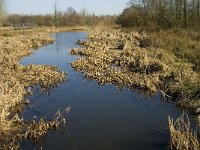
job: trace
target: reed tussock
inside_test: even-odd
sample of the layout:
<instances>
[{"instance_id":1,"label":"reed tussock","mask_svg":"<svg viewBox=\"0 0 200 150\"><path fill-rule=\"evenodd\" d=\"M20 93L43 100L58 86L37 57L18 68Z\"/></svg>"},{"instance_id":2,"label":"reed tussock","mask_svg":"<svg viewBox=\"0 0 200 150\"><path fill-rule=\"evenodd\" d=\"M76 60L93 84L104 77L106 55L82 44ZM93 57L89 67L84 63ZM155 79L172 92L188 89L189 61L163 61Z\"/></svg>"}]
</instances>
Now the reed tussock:
<instances>
[{"instance_id":1,"label":"reed tussock","mask_svg":"<svg viewBox=\"0 0 200 150\"><path fill-rule=\"evenodd\" d=\"M40 85L43 89L47 89L53 87L60 82L64 81L66 74L65 72L60 72L56 67L47 65L32 65L24 66L20 65L19 60L23 57L28 55L32 53L32 49L38 48L39 47L53 42L53 39L50 38L47 31L39 29L25 30L11 30L4 31L2 30L0 34L0 143L8 143L12 137L16 137L22 129L29 129L24 127L27 126L23 123L23 119L18 116L15 110L15 106L20 105L27 102L24 97L32 92L27 87L34 85ZM42 120L35 124L39 126Z\"/></svg>"},{"instance_id":2,"label":"reed tussock","mask_svg":"<svg viewBox=\"0 0 200 150\"><path fill-rule=\"evenodd\" d=\"M14 131L12 138L7 138L9 139L2 141L4 142L0 145L0 149L19 149L20 147L20 142L24 140L27 141L33 142L34 144L38 144L42 145L45 139L46 135L48 131L53 131L57 130L61 128L65 129L66 127L66 120L63 116L63 114L69 112L67 111L63 111L65 112L58 111L52 119L50 120L49 121L43 118L42 118L37 122L33 119L31 123L24 123L24 121L23 119L18 117L17 115L14 117L15 125L18 125L18 130L12 130Z\"/></svg>"},{"instance_id":3,"label":"reed tussock","mask_svg":"<svg viewBox=\"0 0 200 150\"><path fill-rule=\"evenodd\" d=\"M189 107L195 110L200 108L200 104L199 102L200 96L199 92L200 86L200 80L198 72L193 71L192 64L185 62L178 58L171 52L164 49L151 46L148 34L144 32L139 33L137 32L124 32L119 29L106 28L96 28L91 30L86 41L79 41L83 47L70 50L72 55L82 55L84 56L72 63L72 67L79 71L83 72L88 78L96 79L100 84L111 83L121 86L125 86L129 88L137 88L152 94L159 91L177 103L185 107Z\"/></svg>"},{"instance_id":4,"label":"reed tussock","mask_svg":"<svg viewBox=\"0 0 200 150\"><path fill-rule=\"evenodd\" d=\"M189 119L187 115L184 114L175 121L170 117L168 117L169 127L170 135L171 149L184 150L198 150L200 149L199 142L197 136L197 132L192 130L191 125Z\"/></svg>"}]
</instances>

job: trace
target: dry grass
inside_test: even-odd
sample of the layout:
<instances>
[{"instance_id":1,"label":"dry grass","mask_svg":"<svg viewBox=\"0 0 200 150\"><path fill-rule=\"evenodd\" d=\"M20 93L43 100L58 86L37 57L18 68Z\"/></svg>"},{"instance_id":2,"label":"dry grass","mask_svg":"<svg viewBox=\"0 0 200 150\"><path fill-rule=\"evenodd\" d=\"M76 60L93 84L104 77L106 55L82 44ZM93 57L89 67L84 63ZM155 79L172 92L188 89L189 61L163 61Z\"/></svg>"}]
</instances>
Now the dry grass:
<instances>
[{"instance_id":1,"label":"dry grass","mask_svg":"<svg viewBox=\"0 0 200 150\"><path fill-rule=\"evenodd\" d=\"M36 144L38 144L42 145L45 139L46 135L48 131L53 130L51 131L57 130L61 128L65 129L66 127L66 123L67 123L64 117L63 118L63 113L67 112L71 109L66 108L69 110L62 112L58 111L53 118L49 121L43 118L41 118L37 123L34 119L31 123L25 124L22 118L21 120L17 115L14 117L15 125L19 124L18 125L18 130L14 130L14 133L12 133L12 138L8 138L7 140L4 140L0 147L0 149L19 149L20 147L20 142L23 140L27 140Z\"/></svg>"},{"instance_id":2,"label":"dry grass","mask_svg":"<svg viewBox=\"0 0 200 150\"><path fill-rule=\"evenodd\" d=\"M174 54L183 61L187 62L192 63L193 67L194 70L199 71L200 71L200 37L199 30L191 29L186 29L188 30L182 29L173 29L161 30L163 29L158 30L154 30L150 31L147 29L149 32L149 37L151 41L151 45L156 48L161 48L173 53Z\"/></svg>"},{"instance_id":3,"label":"dry grass","mask_svg":"<svg viewBox=\"0 0 200 150\"><path fill-rule=\"evenodd\" d=\"M198 150L200 149L199 142L197 136L197 132L192 130L191 127L191 125L187 115L186 116L185 114L180 117L174 122L172 118L168 117L169 127L170 133L171 149L184 150Z\"/></svg>"},{"instance_id":4,"label":"dry grass","mask_svg":"<svg viewBox=\"0 0 200 150\"><path fill-rule=\"evenodd\" d=\"M86 56L79 59L72 63L72 67L78 70L83 72L86 76L90 78L97 79L100 84L111 83L115 84L119 86L126 86L130 88L137 88L151 93L155 93L159 91L165 95L167 95L172 100L185 107L189 107L195 110L200 108L199 102L200 96L199 92L200 90L200 80L198 72L193 71L192 64L182 61L182 59L176 57L173 53L162 48L158 48L150 46L148 36L145 32L137 33L139 32L133 32L127 33L119 30L115 30L107 28L99 28L91 30L87 40L80 43L84 46L81 48L71 50L71 54L77 54Z\"/></svg>"}]
</instances>

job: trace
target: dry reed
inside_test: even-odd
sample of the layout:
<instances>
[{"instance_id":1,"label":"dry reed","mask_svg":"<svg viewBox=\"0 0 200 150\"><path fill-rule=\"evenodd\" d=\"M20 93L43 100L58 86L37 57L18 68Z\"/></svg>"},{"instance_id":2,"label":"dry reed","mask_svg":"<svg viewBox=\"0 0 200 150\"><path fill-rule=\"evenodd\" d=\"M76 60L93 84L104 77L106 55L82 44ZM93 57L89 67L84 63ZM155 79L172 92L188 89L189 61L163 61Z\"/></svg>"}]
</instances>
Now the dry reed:
<instances>
[{"instance_id":1,"label":"dry reed","mask_svg":"<svg viewBox=\"0 0 200 150\"><path fill-rule=\"evenodd\" d=\"M193 131L191 127L191 125L188 116L185 114L184 114L180 117L174 122L172 118L170 117L168 117L169 127L170 135L171 149L184 150L198 150L200 149L199 142L197 136L197 131Z\"/></svg>"}]
</instances>

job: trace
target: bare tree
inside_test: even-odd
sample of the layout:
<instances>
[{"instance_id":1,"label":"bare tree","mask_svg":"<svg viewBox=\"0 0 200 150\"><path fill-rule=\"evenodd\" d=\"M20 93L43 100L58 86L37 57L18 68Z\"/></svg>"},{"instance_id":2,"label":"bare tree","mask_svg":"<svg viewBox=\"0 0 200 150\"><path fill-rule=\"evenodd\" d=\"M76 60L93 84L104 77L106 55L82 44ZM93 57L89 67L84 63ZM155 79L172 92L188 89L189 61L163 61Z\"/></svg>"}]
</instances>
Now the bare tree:
<instances>
[{"instance_id":1,"label":"bare tree","mask_svg":"<svg viewBox=\"0 0 200 150\"><path fill-rule=\"evenodd\" d=\"M54 11L54 24L57 28L58 24L58 17L57 6L57 2L55 2Z\"/></svg>"},{"instance_id":2,"label":"bare tree","mask_svg":"<svg viewBox=\"0 0 200 150\"><path fill-rule=\"evenodd\" d=\"M200 0L130 0L128 4L128 6L119 17L119 21L117 22L123 22L122 25L148 26L151 25L156 26L156 25L164 27L185 27L189 26L193 27L196 26L196 27L200 25Z\"/></svg>"},{"instance_id":3,"label":"bare tree","mask_svg":"<svg viewBox=\"0 0 200 150\"><path fill-rule=\"evenodd\" d=\"M4 18L4 0L0 0L0 26L2 26Z\"/></svg>"},{"instance_id":4,"label":"bare tree","mask_svg":"<svg viewBox=\"0 0 200 150\"><path fill-rule=\"evenodd\" d=\"M187 0L184 0L184 26L186 29L187 25Z\"/></svg>"},{"instance_id":5,"label":"bare tree","mask_svg":"<svg viewBox=\"0 0 200 150\"><path fill-rule=\"evenodd\" d=\"M197 0L197 15L199 18L199 12L200 14L199 10L200 4L200 0Z\"/></svg>"}]
</instances>

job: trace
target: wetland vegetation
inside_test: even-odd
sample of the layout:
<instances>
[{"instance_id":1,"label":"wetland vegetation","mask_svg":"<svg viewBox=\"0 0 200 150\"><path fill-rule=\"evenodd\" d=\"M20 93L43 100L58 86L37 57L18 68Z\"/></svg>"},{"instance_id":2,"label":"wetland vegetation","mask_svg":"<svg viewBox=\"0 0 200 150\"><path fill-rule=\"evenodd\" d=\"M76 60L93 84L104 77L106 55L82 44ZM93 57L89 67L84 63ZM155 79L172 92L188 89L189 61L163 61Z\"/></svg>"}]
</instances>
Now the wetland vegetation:
<instances>
[{"instance_id":1,"label":"wetland vegetation","mask_svg":"<svg viewBox=\"0 0 200 150\"><path fill-rule=\"evenodd\" d=\"M88 33L86 40L77 40L80 47L71 49L69 53L73 56L76 55L80 57L71 62L71 67L75 70L82 73L88 79L94 79L101 85L112 84L116 86L120 89L127 88L147 96L152 97L159 93L166 102L175 104L181 111L185 109L195 115L195 123L191 123L187 114L184 114L175 121L168 115L168 132L170 136L170 144L169 148L174 149L199 150L200 104L200 35L199 31L200 7L200 0L159 0L139 1L131 0L125 10L118 16L99 16L89 13L85 10L77 13L72 7L68 8L66 12L59 12L55 5L55 13L52 15L10 15L5 17L3 6L4 1L0 1L0 24L5 27L0 28L0 149L20 149L20 142L24 140L28 140L34 143L39 143L44 140L48 130L56 130L66 126L66 119L62 112L58 111L51 120L45 119L45 116L37 121L33 118L31 122L26 123L16 107L26 107L30 103L26 96L33 94L30 87L39 86L42 91L49 91L49 90L66 81L68 72L62 71L58 67L47 64L30 64L25 66L20 64L20 60L24 57L31 55L35 49L53 43L55 40L48 35L52 33L71 31L78 31L82 30ZM26 23L34 24L34 27L23 28ZM19 24L23 24L23 26L18 27Z\"/></svg>"},{"instance_id":2,"label":"wetland vegetation","mask_svg":"<svg viewBox=\"0 0 200 150\"><path fill-rule=\"evenodd\" d=\"M139 33L135 31L129 32L124 32L119 29L101 28L98 27L89 33L87 41L77 42L84 47L70 50L72 55L76 54L85 56L72 63L72 67L79 71L83 72L88 78L96 79L100 84L111 83L115 84L120 87L126 86L131 89L136 88L145 93L149 93L151 95L155 93L160 92L165 99L174 102L178 105L184 108L190 109L198 114L200 106L199 88L200 82L200 75L197 68L191 61L191 59L187 59L189 55L184 56L185 58L181 59L180 56L176 56L176 52L162 48L162 43L158 46L149 45L150 42L154 40L151 36L148 36L146 32ZM174 123L169 119L170 132L172 145L177 149L199 149L197 134L192 131L191 132L189 120L186 124L184 118L179 119ZM181 44L177 46L182 46L184 37L180 40ZM170 44L173 44L174 40L179 40L176 36ZM189 40L191 43L196 41ZM162 40L162 38L158 39L156 40Z\"/></svg>"}]
</instances>

